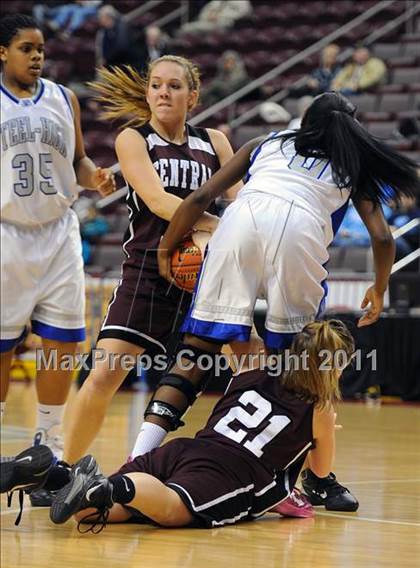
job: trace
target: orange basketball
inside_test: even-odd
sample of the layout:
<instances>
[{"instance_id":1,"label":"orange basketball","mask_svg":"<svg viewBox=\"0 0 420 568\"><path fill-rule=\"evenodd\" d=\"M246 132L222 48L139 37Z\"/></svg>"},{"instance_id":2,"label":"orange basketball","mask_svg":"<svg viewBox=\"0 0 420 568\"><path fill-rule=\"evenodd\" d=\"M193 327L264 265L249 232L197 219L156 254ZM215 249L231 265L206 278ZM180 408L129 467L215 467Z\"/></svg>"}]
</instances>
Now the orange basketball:
<instances>
[{"instance_id":1,"label":"orange basketball","mask_svg":"<svg viewBox=\"0 0 420 568\"><path fill-rule=\"evenodd\" d=\"M179 287L189 292L193 292L197 278L202 262L202 257L200 248L195 245L190 236L188 236L178 247L174 252L172 256L171 267L174 279Z\"/></svg>"}]
</instances>

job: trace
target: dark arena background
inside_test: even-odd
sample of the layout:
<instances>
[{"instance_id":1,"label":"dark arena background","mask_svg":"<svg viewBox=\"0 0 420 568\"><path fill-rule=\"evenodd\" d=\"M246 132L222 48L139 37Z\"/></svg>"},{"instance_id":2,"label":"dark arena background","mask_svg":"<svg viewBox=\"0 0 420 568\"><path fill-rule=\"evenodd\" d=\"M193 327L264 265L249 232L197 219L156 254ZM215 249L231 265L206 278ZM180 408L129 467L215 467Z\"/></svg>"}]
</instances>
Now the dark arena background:
<instances>
[{"instance_id":1,"label":"dark arena background","mask_svg":"<svg viewBox=\"0 0 420 568\"><path fill-rule=\"evenodd\" d=\"M128 224L125 181L121 176L113 145L120 125L100 120L100 107L86 83L95 79L97 66L130 64L142 73L150 62L165 53L189 57L201 70L201 101L189 117L189 124L223 130L235 151L254 137L299 126L301 117L316 94L333 89L342 91L357 107L357 118L368 131L417 163L420 171L420 2L407 0L189 1L42 2L2 0L1 16L18 12L34 16L46 37L46 62L43 76L72 89L80 101L82 126L87 154L100 166L114 168L118 191L102 199L83 190L74 207L80 222L86 278L86 317L88 338L79 351L87 354L93 347L112 292L118 282L123 259L122 238ZM332 512L318 507L314 519L291 519L269 514L257 521L208 530L169 529L133 524L107 527L100 535L79 535L73 521L59 527L50 524L46 508L32 508L25 499L23 520L17 528L13 525L17 504L8 509L4 495L1 502L2 568L91 567L199 568L213 567L248 568L307 567L332 568L418 566L420 508L420 196L383 206L395 240L397 253L384 310L377 324L357 329L364 292L374 281L373 255L367 230L351 206L330 248L326 317L336 317L348 323L356 341L357 357L344 372L341 383L343 400L338 407L337 455L334 473L358 498L361 508L355 513ZM159 379L158 371L131 371L114 399L92 451L107 475L116 470L129 454L151 392ZM1 432L1 455L12 455L30 445L35 419L34 383L38 337L30 333L18 349L12 368L12 382ZM203 426L213 406L231 378L228 373L214 382L189 413L186 427L170 436L191 436ZM360 56L370 71L358 77L344 71ZM71 413L73 397L88 372L77 368L66 415ZM256 301L256 329L264 326L265 301ZM114 19L115 31L110 35L106 17ZM221 215L227 203L222 199L217 203ZM75 15L74 6L85 8Z\"/></svg>"}]
</instances>

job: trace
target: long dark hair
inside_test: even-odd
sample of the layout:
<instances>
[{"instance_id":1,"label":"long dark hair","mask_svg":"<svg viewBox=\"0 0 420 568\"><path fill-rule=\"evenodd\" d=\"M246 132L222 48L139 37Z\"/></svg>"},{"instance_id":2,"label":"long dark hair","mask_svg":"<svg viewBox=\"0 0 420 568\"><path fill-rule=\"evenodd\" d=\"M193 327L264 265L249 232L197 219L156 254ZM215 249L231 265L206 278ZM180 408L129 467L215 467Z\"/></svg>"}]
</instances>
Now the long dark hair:
<instances>
[{"instance_id":1,"label":"long dark hair","mask_svg":"<svg viewBox=\"0 0 420 568\"><path fill-rule=\"evenodd\" d=\"M36 22L33 18L27 15L21 14L14 14L12 15L8 15L0 19L0 46L8 47L13 39L21 29L40 29L39 25Z\"/></svg>"},{"instance_id":2,"label":"long dark hair","mask_svg":"<svg viewBox=\"0 0 420 568\"><path fill-rule=\"evenodd\" d=\"M282 135L282 145L288 140L293 140L297 154L307 157L313 157L330 160L334 182L341 188L349 188L353 199L366 199L377 203L388 200L390 196L389 188L392 188L392 197L397 200L401 194L409 196L420 191L420 182L415 163L392 149L385 143L371 135L355 118L356 106L346 98L337 92L327 92L317 96L305 113L299 130Z\"/></svg>"}]
</instances>

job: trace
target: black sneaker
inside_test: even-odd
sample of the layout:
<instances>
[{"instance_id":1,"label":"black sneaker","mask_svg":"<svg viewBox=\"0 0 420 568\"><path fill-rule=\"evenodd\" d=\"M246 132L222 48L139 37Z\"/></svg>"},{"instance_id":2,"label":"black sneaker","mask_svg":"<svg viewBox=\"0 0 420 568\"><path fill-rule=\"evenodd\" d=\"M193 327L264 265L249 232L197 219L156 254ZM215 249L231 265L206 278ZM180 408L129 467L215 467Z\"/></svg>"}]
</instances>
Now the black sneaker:
<instances>
[{"instance_id":1,"label":"black sneaker","mask_svg":"<svg viewBox=\"0 0 420 568\"><path fill-rule=\"evenodd\" d=\"M357 500L348 489L337 482L336 477L332 472L326 478L319 478L309 469L305 469L301 475L303 489L311 504L315 506L322 505L328 510L350 512L357 511L359 504Z\"/></svg>"},{"instance_id":2,"label":"black sneaker","mask_svg":"<svg viewBox=\"0 0 420 568\"><path fill-rule=\"evenodd\" d=\"M44 488L32 491L29 495L30 502L33 507L50 507L52 504L54 499L57 494L57 491L50 491Z\"/></svg>"},{"instance_id":3,"label":"black sneaker","mask_svg":"<svg viewBox=\"0 0 420 568\"><path fill-rule=\"evenodd\" d=\"M18 489L29 490L40 487L45 483L54 458L52 451L47 446L39 445L40 446L28 448L9 461L3 459L0 463L0 493L10 493Z\"/></svg>"},{"instance_id":4,"label":"black sneaker","mask_svg":"<svg viewBox=\"0 0 420 568\"><path fill-rule=\"evenodd\" d=\"M8 507L11 506L14 491L18 491L19 495L19 502L20 510L15 522L15 526L19 524L22 516L23 508L24 491L28 492L32 490L42 487L46 480L49 472L54 461L54 455L48 446L40 445L25 450L10 460L6 459L2 459L0 463L0 493L8 493Z\"/></svg>"},{"instance_id":5,"label":"black sneaker","mask_svg":"<svg viewBox=\"0 0 420 568\"><path fill-rule=\"evenodd\" d=\"M80 524L88 522L91 526L85 531L100 532L105 525L108 517L109 511L113 504L112 495L112 485L106 477L101 474L96 461L92 456L88 455L77 462L72 468L71 472L72 478L70 482L57 493L50 510L50 519L56 524L60 524L65 522L73 515L81 510L89 508L96 508L98 511L88 515L79 523L78 527L80 531Z\"/></svg>"},{"instance_id":6,"label":"black sneaker","mask_svg":"<svg viewBox=\"0 0 420 568\"><path fill-rule=\"evenodd\" d=\"M42 488L31 491L29 497L32 507L51 507L52 504L59 490L63 488L71 479L71 468L65 461L57 461L50 469L45 484Z\"/></svg>"}]
</instances>

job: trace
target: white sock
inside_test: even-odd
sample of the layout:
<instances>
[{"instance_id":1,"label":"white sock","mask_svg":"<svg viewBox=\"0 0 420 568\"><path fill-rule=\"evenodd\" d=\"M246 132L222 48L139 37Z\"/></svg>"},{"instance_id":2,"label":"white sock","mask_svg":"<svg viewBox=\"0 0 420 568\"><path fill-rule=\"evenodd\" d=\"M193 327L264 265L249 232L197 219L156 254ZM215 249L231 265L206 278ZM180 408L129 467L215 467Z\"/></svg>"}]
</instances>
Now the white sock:
<instances>
[{"instance_id":1,"label":"white sock","mask_svg":"<svg viewBox=\"0 0 420 568\"><path fill-rule=\"evenodd\" d=\"M160 446L167 434L166 430L160 426L150 422L144 422L142 425L137 437L135 444L131 453L132 458L143 455L152 450Z\"/></svg>"},{"instance_id":2,"label":"white sock","mask_svg":"<svg viewBox=\"0 0 420 568\"><path fill-rule=\"evenodd\" d=\"M0 419L2 424L3 419L4 411L5 413L6 402L0 402L0 414L1 418Z\"/></svg>"},{"instance_id":3,"label":"white sock","mask_svg":"<svg viewBox=\"0 0 420 568\"><path fill-rule=\"evenodd\" d=\"M61 425L65 407L65 405L49 405L38 403L37 408L37 423L36 430L42 429L47 431L54 426Z\"/></svg>"}]
</instances>

